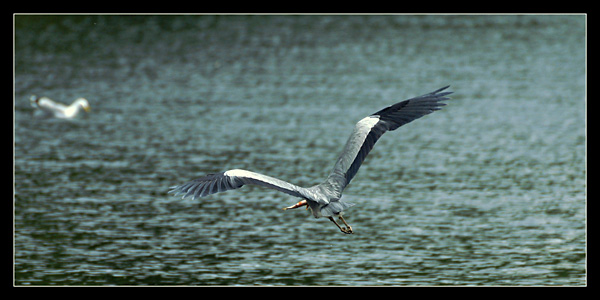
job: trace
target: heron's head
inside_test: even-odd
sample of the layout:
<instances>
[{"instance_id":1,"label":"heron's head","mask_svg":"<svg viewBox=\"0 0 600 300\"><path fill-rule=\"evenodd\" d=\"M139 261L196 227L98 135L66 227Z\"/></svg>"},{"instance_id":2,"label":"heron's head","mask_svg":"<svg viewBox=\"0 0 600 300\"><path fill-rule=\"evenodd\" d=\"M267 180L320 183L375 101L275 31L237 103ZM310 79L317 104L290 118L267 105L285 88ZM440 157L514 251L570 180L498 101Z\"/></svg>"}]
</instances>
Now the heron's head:
<instances>
[{"instance_id":1,"label":"heron's head","mask_svg":"<svg viewBox=\"0 0 600 300\"><path fill-rule=\"evenodd\" d=\"M89 112L91 109L91 105L90 107L88 100L84 98L79 98L75 101L80 105L81 105L85 112Z\"/></svg>"}]
</instances>

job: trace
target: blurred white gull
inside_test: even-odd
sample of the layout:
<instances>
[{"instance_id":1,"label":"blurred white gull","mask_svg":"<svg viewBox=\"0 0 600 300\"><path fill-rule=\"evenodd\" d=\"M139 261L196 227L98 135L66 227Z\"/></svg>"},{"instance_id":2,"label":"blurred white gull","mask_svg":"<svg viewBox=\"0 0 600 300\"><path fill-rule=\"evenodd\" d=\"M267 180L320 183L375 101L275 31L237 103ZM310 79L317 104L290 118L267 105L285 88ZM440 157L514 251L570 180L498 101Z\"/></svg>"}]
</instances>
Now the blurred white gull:
<instances>
[{"instance_id":1,"label":"blurred white gull","mask_svg":"<svg viewBox=\"0 0 600 300\"><path fill-rule=\"evenodd\" d=\"M47 97L38 98L34 94L30 98L30 105L35 108L34 115L38 117L53 117L63 119L71 119L77 116L82 109L86 112L89 112L91 108L86 98L77 98L71 105L67 106L63 104L55 102Z\"/></svg>"},{"instance_id":2,"label":"blurred white gull","mask_svg":"<svg viewBox=\"0 0 600 300\"><path fill-rule=\"evenodd\" d=\"M300 187L278 179L250 171L235 169L215 174L211 174L201 177L178 186L173 186L169 192L176 196L182 194L182 199L192 195L192 199L216 193L239 188L246 184L258 185L274 189L293 196L304 199L294 205L284 208L284 210L297 208L303 206L310 208L314 217L328 217L343 233L350 234L354 232L342 217L342 212L355 204L344 202L341 198L342 192L356 174L361 164L376 142L385 132L395 130L399 127L423 116L438 110L445 104L439 101L450 99L445 96L453 92L441 92L450 86L446 86L433 92L394 104L364 118L357 123L331 173L323 183L307 188ZM341 227L332 216L337 216L346 227Z\"/></svg>"}]
</instances>

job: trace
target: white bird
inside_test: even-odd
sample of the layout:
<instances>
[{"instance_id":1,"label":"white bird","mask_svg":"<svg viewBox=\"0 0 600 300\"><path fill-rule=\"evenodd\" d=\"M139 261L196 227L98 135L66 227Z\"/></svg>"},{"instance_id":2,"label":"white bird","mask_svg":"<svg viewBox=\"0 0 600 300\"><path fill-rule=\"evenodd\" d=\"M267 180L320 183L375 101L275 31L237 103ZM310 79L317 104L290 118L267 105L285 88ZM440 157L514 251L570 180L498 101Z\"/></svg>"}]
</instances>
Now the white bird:
<instances>
[{"instance_id":1,"label":"white bird","mask_svg":"<svg viewBox=\"0 0 600 300\"><path fill-rule=\"evenodd\" d=\"M445 104L439 101L451 99L445 96L453 92L441 92L450 86L446 86L433 92L397 103L383 109L360 120L356 125L336 163L331 173L324 182L308 188L304 188L269 176L245 170L235 169L215 174L210 174L177 186L173 186L169 192L176 196L183 194L182 200L190 195L193 199L216 193L239 188L246 184L252 184L270 188L304 199L294 205L284 208L284 210L306 206L311 209L314 218L327 217L344 233L349 234L353 233L352 227L342 218L342 212L355 204L342 201L342 192L356 174L360 166L379 138L387 131L392 131L405 124L440 109ZM346 227L341 227L332 216L337 216Z\"/></svg>"},{"instance_id":2,"label":"white bird","mask_svg":"<svg viewBox=\"0 0 600 300\"><path fill-rule=\"evenodd\" d=\"M42 117L53 117L63 119L71 119L77 116L82 109L86 112L89 112L91 108L87 99L83 98L77 98L71 105L67 106L63 104L54 101L46 97L37 98L37 96L33 95L30 98L30 105L37 110L34 111L35 116Z\"/></svg>"}]
</instances>

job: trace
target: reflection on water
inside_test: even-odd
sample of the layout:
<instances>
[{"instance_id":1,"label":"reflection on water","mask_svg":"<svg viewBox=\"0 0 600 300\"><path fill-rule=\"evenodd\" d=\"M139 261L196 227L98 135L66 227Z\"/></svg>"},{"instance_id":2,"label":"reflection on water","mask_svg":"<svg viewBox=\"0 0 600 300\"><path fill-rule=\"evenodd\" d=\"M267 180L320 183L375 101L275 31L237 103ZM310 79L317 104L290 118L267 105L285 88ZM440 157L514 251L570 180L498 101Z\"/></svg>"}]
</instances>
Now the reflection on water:
<instances>
[{"instance_id":1,"label":"reflection on water","mask_svg":"<svg viewBox=\"0 0 600 300\"><path fill-rule=\"evenodd\" d=\"M487 285L586 285L585 184L585 59L584 16L54 16L17 16L15 46L15 284L20 285ZM243 167L308 187L325 179L355 122L387 105L449 84L455 93L447 108L382 137L344 195L356 205L345 214L356 234L343 236L327 219L314 219L304 210L282 212L280 208L298 201L284 194L251 186L195 201L175 199L166 194L169 187L208 173ZM32 119L28 100L31 93L65 102L85 96L94 108L90 114L73 121Z\"/></svg>"}]
</instances>

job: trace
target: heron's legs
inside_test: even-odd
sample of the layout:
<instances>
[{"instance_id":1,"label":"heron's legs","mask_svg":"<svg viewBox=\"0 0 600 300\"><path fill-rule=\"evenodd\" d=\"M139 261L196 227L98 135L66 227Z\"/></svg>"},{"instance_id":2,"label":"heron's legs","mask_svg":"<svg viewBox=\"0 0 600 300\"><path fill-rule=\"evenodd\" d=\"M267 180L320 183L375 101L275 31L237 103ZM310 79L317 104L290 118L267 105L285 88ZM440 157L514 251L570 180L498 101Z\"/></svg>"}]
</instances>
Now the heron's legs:
<instances>
[{"instance_id":1,"label":"heron's legs","mask_svg":"<svg viewBox=\"0 0 600 300\"><path fill-rule=\"evenodd\" d=\"M351 233L349 234L353 233L352 227L348 224L347 223L344 219L340 213L339 217L339 220L343 222L343 223L346 227L346 231L348 231L344 233Z\"/></svg>"},{"instance_id":2,"label":"heron's legs","mask_svg":"<svg viewBox=\"0 0 600 300\"><path fill-rule=\"evenodd\" d=\"M328 219L334 223L343 233L344 231L340 226L333 218L334 217L329 216Z\"/></svg>"},{"instance_id":3,"label":"heron's legs","mask_svg":"<svg viewBox=\"0 0 600 300\"><path fill-rule=\"evenodd\" d=\"M346 228L342 228L331 216L327 218L334 223L340 230L342 232L346 234L350 234L353 233L351 229ZM349 227L345 222L344 220L344 224ZM342 219L340 215L340 220L343 220L343 217Z\"/></svg>"}]
</instances>

